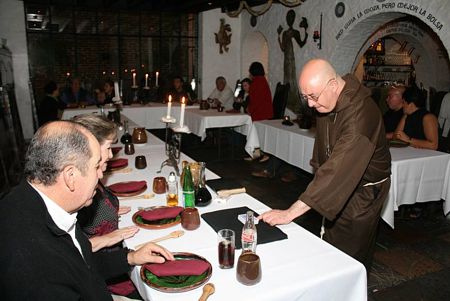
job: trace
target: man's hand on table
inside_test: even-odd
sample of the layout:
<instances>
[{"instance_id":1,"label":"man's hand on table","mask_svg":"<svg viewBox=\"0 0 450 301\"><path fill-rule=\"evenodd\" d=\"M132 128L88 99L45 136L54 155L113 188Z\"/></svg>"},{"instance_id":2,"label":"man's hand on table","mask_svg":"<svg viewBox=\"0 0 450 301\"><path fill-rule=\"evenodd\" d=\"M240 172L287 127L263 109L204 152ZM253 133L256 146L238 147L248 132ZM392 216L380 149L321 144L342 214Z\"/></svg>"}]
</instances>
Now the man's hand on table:
<instances>
[{"instance_id":1,"label":"man's hand on table","mask_svg":"<svg viewBox=\"0 0 450 301\"><path fill-rule=\"evenodd\" d=\"M141 265L147 263L163 263L167 260L174 260L172 253L163 247L159 245L149 242L144 245L137 250L128 253L128 263L131 265Z\"/></svg>"},{"instance_id":2,"label":"man's hand on table","mask_svg":"<svg viewBox=\"0 0 450 301\"><path fill-rule=\"evenodd\" d=\"M297 200L289 209L283 210L276 210L278 209L271 210L260 215L258 218L271 225L287 224L291 222L296 218L302 215L306 212L311 209L310 207L300 200Z\"/></svg>"}]
</instances>

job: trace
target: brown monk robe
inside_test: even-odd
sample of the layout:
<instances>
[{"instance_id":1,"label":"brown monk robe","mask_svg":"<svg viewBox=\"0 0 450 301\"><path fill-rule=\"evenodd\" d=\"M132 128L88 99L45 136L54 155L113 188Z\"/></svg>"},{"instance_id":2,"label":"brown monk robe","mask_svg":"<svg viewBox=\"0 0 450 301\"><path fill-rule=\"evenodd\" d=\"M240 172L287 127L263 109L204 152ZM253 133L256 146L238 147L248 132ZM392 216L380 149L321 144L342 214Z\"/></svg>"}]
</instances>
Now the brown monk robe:
<instances>
[{"instance_id":1,"label":"brown monk robe","mask_svg":"<svg viewBox=\"0 0 450 301\"><path fill-rule=\"evenodd\" d=\"M273 209L260 215L261 219L272 225L289 223L312 208L316 210L326 218L324 238L333 245L362 262L369 271L381 209L388 193L391 159L387 144L383 122L380 111L370 96L370 91L359 83L353 75L339 76L328 61L321 59L312 59L304 65L299 78L299 86L302 92L302 98L307 100L309 106L321 113L317 120L317 130L312 163L316 170L314 178L302 195L286 210Z\"/></svg>"},{"instance_id":2,"label":"brown monk robe","mask_svg":"<svg viewBox=\"0 0 450 301\"><path fill-rule=\"evenodd\" d=\"M369 185L390 177L391 158L386 139L382 116L374 101L370 97L370 90L366 88L352 75L344 75L345 86L338 99L335 109L331 112L317 117L317 129L313 157L311 164L317 169L313 180L299 199L317 211L326 218L324 239L341 250L363 263L369 271L376 232L382 207L388 193L390 185L389 179L379 184Z\"/></svg>"}]
</instances>

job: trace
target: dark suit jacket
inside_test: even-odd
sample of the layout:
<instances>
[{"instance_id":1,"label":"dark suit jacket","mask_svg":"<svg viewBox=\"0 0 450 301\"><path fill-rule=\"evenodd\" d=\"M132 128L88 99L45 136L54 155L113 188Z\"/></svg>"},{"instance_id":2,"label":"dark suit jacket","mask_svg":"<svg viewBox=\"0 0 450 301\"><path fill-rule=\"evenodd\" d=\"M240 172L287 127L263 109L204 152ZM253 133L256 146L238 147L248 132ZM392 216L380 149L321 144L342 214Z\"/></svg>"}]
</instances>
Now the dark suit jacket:
<instances>
[{"instance_id":1,"label":"dark suit jacket","mask_svg":"<svg viewBox=\"0 0 450 301\"><path fill-rule=\"evenodd\" d=\"M2 242L0 249L0 290L3 300L112 300L111 295L108 291L104 280L124 273L130 270L127 260L127 250L120 250L112 252L102 252L92 253L90 242L77 225L76 235L82 249L84 259L80 254L67 233L57 227L51 218L41 197L28 183L23 182L4 198L0 202L0 237Z\"/></svg>"}]
</instances>

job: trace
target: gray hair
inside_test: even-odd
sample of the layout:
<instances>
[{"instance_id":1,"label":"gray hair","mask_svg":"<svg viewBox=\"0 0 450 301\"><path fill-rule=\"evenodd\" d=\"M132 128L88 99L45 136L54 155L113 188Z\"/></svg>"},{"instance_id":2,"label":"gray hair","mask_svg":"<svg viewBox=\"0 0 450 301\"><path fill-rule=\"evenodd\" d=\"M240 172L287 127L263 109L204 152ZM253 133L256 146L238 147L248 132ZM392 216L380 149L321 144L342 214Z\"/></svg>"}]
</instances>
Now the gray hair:
<instances>
[{"instance_id":1,"label":"gray hair","mask_svg":"<svg viewBox=\"0 0 450 301\"><path fill-rule=\"evenodd\" d=\"M25 157L25 166L24 173L28 181L38 182L46 186L55 184L58 176L63 169L69 165L74 165L84 175L88 168L88 162L92 155L88 138L83 131L87 131L82 127L72 122L63 121L49 123L38 129L31 141Z\"/></svg>"},{"instance_id":2,"label":"gray hair","mask_svg":"<svg viewBox=\"0 0 450 301\"><path fill-rule=\"evenodd\" d=\"M117 140L117 128L115 123L102 116L91 114L84 114L76 116L71 120L81 125L90 131L96 138L100 144L103 144L105 140L109 139L113 140Z\"/></svg>"}]
</instances>

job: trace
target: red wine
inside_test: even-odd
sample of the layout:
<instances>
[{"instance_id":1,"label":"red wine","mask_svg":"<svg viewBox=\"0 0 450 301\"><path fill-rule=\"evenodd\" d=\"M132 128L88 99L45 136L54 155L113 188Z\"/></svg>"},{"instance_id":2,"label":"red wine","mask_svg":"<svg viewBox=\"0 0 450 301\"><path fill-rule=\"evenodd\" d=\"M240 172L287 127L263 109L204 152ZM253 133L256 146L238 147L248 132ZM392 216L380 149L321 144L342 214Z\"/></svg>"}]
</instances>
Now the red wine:
<instances>
[{"instance_id":1,"label":"red wine","mask_svg":"<svg viewBox=\"0 0 450 301\"><path fill-rule=\"evenodd\" d=\"M198 189L195 195L195 205L198 206L206 206L210 204L212 197L209 191L204 187Z\"/></svg>"},{"instance_id":2,"label":"red wine","mask_svg":"<svg viewBox=\"0 0 450 301\"><path fill-rule=\"evenodd\" d=\"M235 249L233 245L228 241L221 241L218 245L219 262L220 268L233 268L234 264L234 257Z\"/></svg>"},{"instance_id":3,"label":"red wine","mask_svg":"<svg viewBox=\"0 0 450 301\"><path fill-rule=\"evenodd\" d=\"M120 141L121 139L121 143L125 144L133 142L132 141L132 136L128 133L124 133L121 138Z\"/></svg>"}]
</instances>

